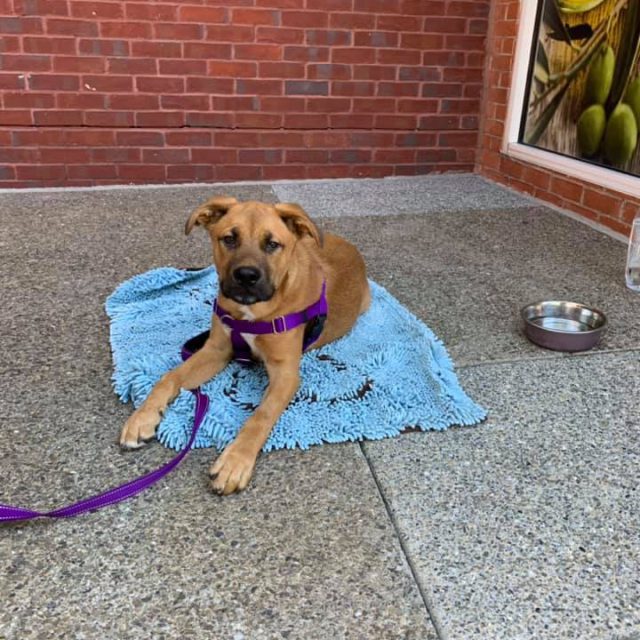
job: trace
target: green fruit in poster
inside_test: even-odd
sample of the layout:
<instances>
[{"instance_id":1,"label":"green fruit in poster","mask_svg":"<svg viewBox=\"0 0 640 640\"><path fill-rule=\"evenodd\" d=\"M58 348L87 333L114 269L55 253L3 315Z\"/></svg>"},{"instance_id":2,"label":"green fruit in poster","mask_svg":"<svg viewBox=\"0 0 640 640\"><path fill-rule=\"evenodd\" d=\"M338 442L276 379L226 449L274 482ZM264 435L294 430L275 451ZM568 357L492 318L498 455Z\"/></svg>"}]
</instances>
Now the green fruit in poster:
<instances>
[{"instance_id":1,"label":"green fruit in poster","mask_svg":"<svg viewBox=\"0 0 640 640\"><path fill-rule=\"evenodd\" d=\"M638 132L637 123L632 110L627 104L620 103L611 114L607 123L604 138L604 153L607 160L613 164L622 165L630 160L636 148Z\"/></svg>"},{"instance_id":2,"label":"green fruit in poster","mask_svg":"<svg viewBox=\"0 0 640 640\"><path fill-rule=\"evenodd\" d=\"M558 5L560 10L566 13L582 13L592 9L600 5L604 0L558 0Z\"/></svg>"},{"instance_id":3,"label":"green fruit in poster","mask_svg":"<svg viewBox=\"0 0 640 640\"><path fill-rule=\"evenodd\" d=\"M611 89L613 79L615 64L615 55L613 49L604 43L601 48L594 56L589 69L586 81L584 99L586 105L599 104L604 104L608 96Z\"/></svg>"},{"instance_id":4,"label":"green fruit in poster","mask_svg":"<svg viewBox=\"0 0 640 640\"><path fill-rule=\"evenodd\" d=\"M624 102L630 106L635 116L637 124L640 124L640 76L630 83L625 94Z\"/></svg>"},{"instance_id":5,"label":"green fruit in poster","mask_svg":"<svg viewBox=\"0 0 640 640\"><path fill-rule=\"evenodd\" d=\"M606 123L606 115L604 107L599 104L594 104L583 111L577 123L577 139L580 152L583 156L590 157L596 154L600 145L605 131Z\"/></svg>"}]
</instances>

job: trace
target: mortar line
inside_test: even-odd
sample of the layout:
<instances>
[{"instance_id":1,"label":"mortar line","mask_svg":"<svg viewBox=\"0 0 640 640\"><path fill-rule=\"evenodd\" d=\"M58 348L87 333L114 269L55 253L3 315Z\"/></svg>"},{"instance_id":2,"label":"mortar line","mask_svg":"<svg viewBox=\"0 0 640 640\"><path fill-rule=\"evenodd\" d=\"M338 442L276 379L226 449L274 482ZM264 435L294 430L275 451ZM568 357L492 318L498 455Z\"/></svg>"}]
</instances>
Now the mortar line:
<instances>
[{"instance_id":1,"label":"mortar line","mask_svg":"<svg viewBox=\"0 0 640 640\"><path fill-rule=\"evenodd\" d=\"M448 637L429 597L424 590L418 576L417 570L412 561L395 517L394 516L389 503L384 493L378 476L364 448L363 442L359 442L360 449L367 464L395 533L403 555L408 565L414 581L417 587L430 621L431 622L439 640L448 640Z\"/></svg>"}]
</instances>

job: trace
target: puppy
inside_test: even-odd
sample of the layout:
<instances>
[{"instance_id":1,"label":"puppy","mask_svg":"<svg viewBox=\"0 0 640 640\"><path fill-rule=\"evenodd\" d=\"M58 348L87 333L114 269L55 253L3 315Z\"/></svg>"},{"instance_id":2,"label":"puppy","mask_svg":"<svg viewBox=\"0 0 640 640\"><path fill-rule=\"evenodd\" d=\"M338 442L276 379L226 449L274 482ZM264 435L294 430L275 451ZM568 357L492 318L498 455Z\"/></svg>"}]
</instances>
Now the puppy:
<instances>
[{"instance_id":1,"label":"puppy","mask_svg":"<svg viewBox=\"0 0 640 640\"><path fill-rule=\"evenodd\" d=\"M137 448L153 437L166 407L182 389L193 390L220 372L237 355L239 341L248 355L263 362L268 374L269 384L259 407L247 420L232 443L219 455L210 468L211 486L215 492L225 495L244 489L251 478L257 457L275 424L294 396L299 385L299 365L304 348L317 348L345 335L370 304L370 293L363 259L354 246L339 237L328 234L324 236L301 207L295 204L267 204L253 201L241 202L229 197L214 197L196 209L186 222L185 231L188 235L195 226L202 226L208 231L213 248L213 261L219 277L220 290L209 336L203 347L181 365L164 375L138 410L133 413L122 429L120 443L123 448ZM325 294L329 312L290 328L280 317L310 309L316 309ZM263 335L235 332L226 324L234 320L274 324L274 331Z\"/></svg>"}]
</instances>

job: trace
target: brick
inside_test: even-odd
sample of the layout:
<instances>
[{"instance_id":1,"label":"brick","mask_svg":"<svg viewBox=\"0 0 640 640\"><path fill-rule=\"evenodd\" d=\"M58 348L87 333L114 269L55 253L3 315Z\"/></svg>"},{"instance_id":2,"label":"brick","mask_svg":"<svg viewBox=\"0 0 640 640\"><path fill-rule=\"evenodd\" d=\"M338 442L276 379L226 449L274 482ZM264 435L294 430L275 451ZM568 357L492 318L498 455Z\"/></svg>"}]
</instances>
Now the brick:
<instances>
[{"instance_id":1,"label":"brick","mask_svg":"<svg viewBox=\"0 0 640 640\"><path fill-rule=\"evenodd\" d=\"M46 21L47 32L52 35L69 35L79 37L89 37L98 36L98 27L96 22L82 20L68 19L58 19L48 18Z\"/></svg>"},{"instance_id":2,"label":"brick","mask_svg":"<svg viewBox=\"0 0 640 640\"><path fill-rule=\"evenodd\" d=\"M354 10L357 11L377 13L400 13L400 0L354 0Z\"/></svg>"},{"instance_id":3,"label":"brick","mask_svg":"<svg viewBox=\"0 0 640 640\"><path fill-rule=\"evenodd\" d=\"M439 101L437 100L419 99L400 99L398 102L398 113L435 113L438 109Z\"/></svg>"},{"instance_id":4,"label":"brick","mask_svg":"<svg viewBox=\"0 0 640 640\"><path fill-rule=\"evenodd\" d=\"M95 2L93 1L87 2L80 0L71 0L69 3L72 16L82 18L99 19L108 18L106 19L124 18L124 2Z\"/></svg>"},{"instance_id":5,"label":"brick","mask_svg":"<svg viewBox=\"0 0 640 640\"><path fill-rule=\"evenodd\" d=\"M420 64L422 56L420 51L415 50L395 49L377 49L377 62L381 64L404 65L416 65Z\"/></svg>"},{"instance_id":6,"label":"brick","mask_svg":"<svg viewBox=\"0 0 640 640\"><path fill-rule=\"evenodd\" d=\"M441 72L440 68L436 67L422 66L424 67L400 67L399 72L399 79L403 81L437 82L441 80Z\"/></svg>"},{"instance_id":7,"label":"brick","mask_svg":"<svg viewBox=\"0 0 640 640\"><path fill-rule=\"evenodd\" d=\"M235 25L262 25L277 26L280 22L280 11L273 9L234 8L232 11L230 22Z\"/></svg>"},{"instance_id":8,"label":"brick","mask_svg":"<svg viewBox=\"0 0 640 640\"><path fill-rule=\"evenodd\" d=\"M343 113L341 114L331 114L329 123L332 129L372 129L374 126L374 116L370 114L363 114Z\"/></svg>"},{"instance_id":9,"label":"brick","mask_svg":"<svg viewBox=\"0 0 640 640\"><path fill-rule=\"evenodd\" d=\"M334 150L330 151L330 163L366 163L371 161L371 150L355 149L342 149L340 150Z\"/></svg>"},{"instance_id":10,"label":"brick","mask_svg":"<svg viewBox=\"0 0 640 640\"><path fill-rule=\"evenodd\" d=\"M4 54L0 58L0 68L4 71L47 71L51 69L51 60L49 56L21 54L16 55Z\"/></svg>"},{"instance_id":11,"label":"brick","mask_svg":"<svg viewBox=\"0 0 640 640\"><path fill-rule=\"evenodd\" d=\"M191 164L187 165L170 165L166 167L167 175L167 180L172 181L184 182L211 181L214 179L214 167L210 165L198 165Z\"/></svg>"},{"instance_id":12,"label":"brick","mask_svg":"<svg viewBox=\"0 0 640 640\"><path fill-rule=\"evenodd\" d=\"M129 56L130 48L129 42L122 40L79 39L78 49L80 53L86 53L95 55L110 56Z\"/></svg>"},{"instance_id":13,"label":"brick","mask_svg":"<svg viewBox=\"0 0 640 640\"><path fill-rule=\"evenodd\" d=\"M479 100L469 100L463 99L459 100L455 99L443 99L440 103L440 111L444 114L452 113L465 114L475 114L479 113L481 106Z\"/></svg>"},{"instance_id":14,"label":"brick","mask_svg":"<svg viewBox=\"0 0 640 640\"><path fill-rule=\"evenodd\" d=\"M385 31L404 31L408 32L412 31L416 32L422 30L423 20L421 17L400 15L377 15L375 25L377 29Z\"/></svg>"},{"instance_id":15,"label":"brick","mask_svg":"<svg viewBox=\"0 0 640 640\"><path fill-rule=\"evenodd\" d=\"M209 96L205 95L163 95L160 99L161 109L178 110L183 110L206 111L209 109Z\"/></svg>"},{"instance_id":16,"label":"brick","mask_svg":"<svg viewBox=\"0 0 640 640\"><path fill-rule=\"evenodd\" d=\"M446 5L440 0L402 0L399 13L403 15L411 14L431 16L435 16L444 15ZM471 0L472 2L476 2L478 0Z\"/></svg>"},{"instance_id":17,"label":"brick","mask_svg":"<svg viewBox=\"0 0 640 640\"><path fill-rule=\"evenodd\" d=\"M118 131L116 134L116 142L118 146L131 146L138 147L159 146L163 146L164 140L163 133L146 131Z\"/></svg>"},{"instance_id":18,"label":"brick","mask_svg":"<svg viewBox=\"0 0 640 640\"><path fill-rule=\"evenodd\" d=\"M189 162L190 158L189 149L183 148L160 148L156 149L143 149L142 154L142 162L152 164L164 164L169 163L176 164Z\"/></svg>"},{"instance_id":19,"label":"brick","mask_svg":"<svg viewBox=\"0 0 640 640\"><path fill-rule=\"evenodd\" d=\"M32 114L31 111L23 110L5 110L0 112L0 125L9 125L24 126L33 124Z\"/></svg>"},{"instance_id":20,"label":"brick","mask_svg":"<svg viewBox=\"0 0 640 640\"><path fill-rule=\"evenodd\" d=\"M332 79L343 80L349 80L351 77L351 65L329 64L309 64L307 67L307 74L309 79L328 80Z\"/></svg>"},{"instance_id":21,"label":"brick","mask_svg":"<svg viewBox=\"0 0 640 640\"><path fill-rule=\"evenodd\" d=\"M212 96L212 109L218 111L256 111L260 110L262 104L266 101L272 99L280 99L278 98L270 98L266 97L260 98L256 96Z\"/></svg>"},{"instance_id":22,"label":"brick","mask_svg":"<svg viewBox=\"0 0 640 640\"><path fill-rule=\"evenodd\" d=\"M341 11L350 11L352 7L352 0L313 0L312 7L317 10L322 10L330 12Z\"/></svg>"},{"instance_id":23,"label":"brick","mask_svg":"<svg viewBox=\"0 0 640 640\"><path fill-rule=\"evenodd\" d=\"M16 168L16 177L20 180L64 180L66 176L66 170L65 165L61 164L57 165L28 165L24 166L18 165Z\"/></svg>"},{"instance_id":24,"label":"brick","mask_svg":"<svg viewBox=\"0 0 640 640\"><path fill-rule=\"evenodd\" d=\"M79 77L71 75L57 75L52 74L46 75L40 75L34 74L30 76L29 83L30 89L35 90L70 91L77 91L80 87Z\"/></svg>"},{"instance_id":25,"label":"brick","mask_svg":"<svg viewBox=\"0 0 640 640\"><path fill-rule=\"evenodd\" d=\"M203 131L181 131L167 132L165 135L166 144L170 146L178 146L185 147L200 146L209 147L212 143L212 135L210 131L205 130Z\"/></svg>"},{"instance_id":26,"label":"brick","mask_svg":"<svg viewBox=\"0 0 640 640\"><path fill-rule=\"evenodd\" d=\"M583 194L582 203L587 207L617 217L620 206L620 199L601 191L585 188Z\"/></svg>"},{"instance_id":27,"label":"brick","mask_svg":"<svg viewBox=\"0 0 640 640\"><path fill-rule=\"evenodd\" d=\"M243 43L253 41L253 28L246 26L224 25L206 25L206 38L213 42L238 42Z\"/></svg>"},{"instance_id":28,"label":"brick","mask_svg":"<svg viewBox=\"0 0 640 640\"><path fill-rule=\"evenodd\" d=\"M450 116L430 115L419 118L419 128L424 129L447 130L460 128L460 120L458 116Z\"/></svg>"},{"instance_id":29,"label":"brick","mask_svg":"<svg viewBox=\"0 0 640 640\"><path fill-rule=\"evenodd\" d=\"M180 77L141 77L136 77L136 89L141 92L162 93L180 93L184 91L184 78Z\"/></svg>"},{"instance_id":30,"label":"brick","mask_svg":"<svg viewBox=\"0 0 640 640\"><path fill-rule=\"evenodd\" d=\"M438 145L445 147L476 147L478 136L476 132L447 132L439 134L438 139Z\"/></svg>"},{"instance_id":31,"label":"brick","mask_svg":"<svg viewBox=\"0 0 640 640\"><path fill-rule=\"evenodd\" d=\"M328 14L325 12L304 10L306 11L285 11L282 12L281 17L282 25L286 27L317 28L324 28L328 27Z\"/></svg>"},{"instance_id":32,"label":"brick","mask_svg":"<svg viewBox=\"0 0 640 640\"><path fill-rule=\"evenodd\" d=\"M394 67L388 66L359 64L354 66L353 71L353 76L355 80L395 80L396 70Z\"/></svg>"},{"instance_id":33,"label":"brick","mask_svg":"<svg viewBox=\"0 0 640 640\"><path fill-rule=\"evenodd\" d=\"M417 122L415 116L403 115L375 115L375 127L381 129L416 129Z\"/></svg>"},{"instance_id":34,"label":"brick","mask_svg":"<svg viewBox=\"0 0 640 640\"><path fill-rule=\"evenodd\" d=\"M233 48L233 55L234 59L245 60L271 60L273 61L282 59L283 51L281 45L269 44L235 44Z\"/></svg>"},{"instance_id":35,"label":"brick","mask_svg":"<svg viewBox=\"0 0 640 640\"><path fill-rule=\"evenodd\" d=\"M133 90L133 80L130 76L102 75L86 75L82 77L82 86L88 90L102 92L124 92Z\"/></svg>"},{"instance_id":36,"label":"brick","mask_svg":"<svg viewBox=\"0 0 640 640\"><path fill-rule=\"evenodd\" d=\"M133 3L127 2L125 11L127 18L137 20L164 21L177 21L177 14L178 6L174 4L164 4L143 2L137 3Z\"/></svg>"},{"instance_id":37,"label":"brick","mask_svg":"<svg viewBox=\"0 0 640 640\"><path fill-rule=\"evenodd\" d=\"M36 34L43 33L42 21L40 18L22 17L2 17L0 28L1 32L5 34L27 34L31 35Z\"/></svg>"},{"instance_id":38,"label":"brick","mask_svg":"<svg viewBox=\"0 0 640 640\"><path fill-rule=\"evenodd\" d=\"M382 48L397 47L399 40L399 34L395 32L373 31L364 31L360 32L356 32L354 38L354 44L357 48L359 46L368 47L380 47Z\"/></svg>"},{"instance_id":39,"label":"brick","mask_svg":"<svg viewBox=\"0 0 640 640\"><path fill-rule=\"evenodd\" d=\"M224 61L211 61L208 65L208 71L209 75L217 77L244 78L255 78L257 74L257 64L254 62L246 62L232 61L228 62Z\"/></svg>"},{"instance_id":40,"label":"brick","mask_svg":"<svg viewBox=\"0 0 640 640\"><path fill-rule=\"evenodd\" d=\"M191 151L192 161L195 163L206 163L218 165L223 164L233 164L237 163L238 151L234 148L193 148Z\"/></svg>"},{"instance_id":41,"label":"brick","mask_svg":"<svg viewBox=\"0 0 640 640\"><path fill-rule=\"evenodd\" d=\"M21 52L20 39L18 36L3 36L0 39L0 52L6 53L17 52Z\"/></svg>"},{"instance_id":42,"label":"brick","mask_svg":"<svg viewBox=\"0 0 640 640\"><path fill-rule=\"evenodd\" d=\"M180 42L164 41L135 41L131 43L132 55L136 57L165 58L178 58L182 57L182 47Z\"/></svg>"},{"instance_id":43,"label":"brick","mask_svg":"<svg viewBox=\"0 0 640 640\"><path fill-rule=\"evenodd\" d=\"M181 5L178 12L179 20L188 22L209 23L223 23L227 22L227 10L223 7L182 6Z\"/></svg>"},{"instance_id":44,"label":"brick","mask_svg":"<svg viewBox=\"0 0 640 640\"><path fill-rule=\"evenodd\" d=\"M283 91L283 82L280 80L264 80L238 79L236 82L236 92L240 94L273 95L282 95Z\"/></svg>"},{"instance_id":45,"label":"brick","mask_svg":"<svg viewBox=\"0 0 640 640\"><path fill-rule=\"evenodd\" d=\"M262 78L304 78L305 70L305 65L300 63L292 62L265 62L259 64L259 68L258 75Z\"/></svg>"},{"instance_id":46,"label":"brick","mask_svg":"<svg viewBox=\"0 0 640 640\"><path fill-rule=\"evenodd\" d=\"M134 116L133 112L127 111L87 111L84 115L84 123L86 126L101 127L113 127L124 128L134 126Z\"/></svg>"},{"instance_id":47,"label":"brick","mask_svg":"<svg viewBox=\"0 0 640 640\"><path fill-rule=\"evenodd\" d=\"M107 105L109 109L120 110L151 110L159 108L159 96L147 94L121 94L123 95L112 94L107 97Z\"/></svg>"},{"instance_id":48,"label":"brick","mask_svg":"<svg viewBox=\"0 0 640 640\"><path fill-rule=\"evenodd\" d=\"M83 93L59 93L55 95L57 109L76 109L80 110L95 109L102 109L106 108L106 96L103 94L85 92Z\"/></svg>"},{"instance_id":49,"label":"brick","mask_svg":"<svg viewBox=\"0 0 640 640\"><path fill-rule=\"evenodd\" d=\"M373 29L375 25L376 16L368 13L331 13L329 17L329 24L330 28L345 29L353 30L356 29Z\"/></svg>"},{"instance_id":50,"label":"brick","mask_svg":"<svg viewBox=\"0 0 640 640\"><path fill-rule=\"evenodd\" d=\"M447 15L456 15L468 17L487 17L489 13L489 0L449 0L447 7Z\"/></svg>"},{"instance_id":51,"label":"brick","mask_svg":"<svg viewBox=\"0 0 640 640\"><path fill-rule=\"evenodd\" d=\"M151 38L152 34L152 29L150 23L134 22L100 22L100 33L102 37L109 38Z\"/></svg>"},{"instance_id":52,"label":"brick","mask_svg":"<svg viewBox=\"0 0 640 640\"><path fill-rule=\"evenodd\" d=\"M117 169L113 164L103 165L92 164L87 166L79 165L74 165L67 167L67 174L69 179L87 179L94 180L115 179L117 176Z\"/></svg>"},{"instance_id":53,"label":"brick","mask_svg":"<svg viewBox=\"0 0 640 640\"><path fill-rule=\"evenodd\" d=\"M164 165L137 165L117 164L117 176L125 181L137 183L160 182L164 181L166 172Z\"/></svg>"},{"instance_id":54,"label":"brick","mask_svg":"<svg viewBox=\"0 0 640 640\"><path fill-rule=\"evenodd\" d=\"M24 92L14 93L6 92L3 97L5 109L32 109L30 108L41 109L52 108L55 103L54 96L50 93L44 93Z\"/></svg>"},{"instance_id":55,"label":"brick","mask_svg":"<svg viewBox=\"0 0 640 640\"><path fill-rule=\"evenodd\" d=\"M379 82L377 88L377 95L383 97L414 97L418 95L419 87L419 83L415 82Z\"/></svg>"},{"instance_id":56,"label":"brick","mask_svg":"<svg viewBox=\"0 0 640 640\"><path fill-rule=\"evenodd\" d=\"M107 63L108 73L138 75L136 74L148 75L157 73L157 60L150 58L108 58Z\"/></svg>"},{"instance_id":57,"label":"brick","mask_svg":"<svg viewBox=\"0 0 640 640\"><path fill-rule=\"evenodd\" d=\"M270 149L266 150L262 149L241 149L239 152L239 163L256 164L281 164L283 157L283 151L279 149Z\"/></svg>"},{"instance_id":58,"label":"brick","mask_svg":"<svg viewBox=\"0 0 640 640\"><path fill-rule=\"evenodd\" d=\"M285 161L288 163L323 164L329 162L329 153L327 150L315 149L294 149L285 151Z\"/></svg>"},{"instance_id":59,"label":"brick","mask_svg":"<svg viewBox=\"0 0 640 640\"><path fill-rule=\"evenodd\" d=\"M304 144L291 144L290 147L300 147L304 146L312 148L344 148L350 145L350 141L348 133L340 131L310 131L305 133L303 138Z\"/></svg>"},{"instance_id":60,"label":"brick","mask_svg":"<svg viewBox=\"0 0 640 640\"><path fill-rule=\"evenodd\" d=\"M312 113L317 112L336 113L350 111L351 109L351 100L347 98L330 97L326 97L316 97L308 101L307 111Z\"/></svg>"},{"instance_id":61,"label":"brick","mask_svg":"<svg viewBox=\"0 0 640 640\"><path fill-rule=\"evenodd\" d=\"M214 134L214 145L217 147L258 147L260 144L259 135L257 132L239 131L233 131L225 132L221 131Z\"/></svg>"},{"instance_id":62,"label":"brick","mask_svg":"<svg viewBox=\"0 0 640 640\"><path fill-rule=\"evenodd\" d=\"M285 93L288 95L328 95L328 82L322 81L306 81L308 80L301 81L291 80L285 82Z\"/></svg>"},{"instance_id":63,"label":"brick","mask_svg":"<svg viewBox=\"0 0 640 640\"><path fill-rule=\"evenodd\" d=\"M259 43L290 44L303 44L306 32L302 29L273 27L259 26L256 30L256 35L255 40Z\"/></svg>"},{"instance_id":64,"label":"brick","mask_svg":"<svg viewBox=\"0 0 640 640\"><path fill-rule=\"evenodd\" d=\"M484 52L485 36L481 35L447 35L445 38L445 48L451 50L461 50L470 51L474 50L480 52Z\"/></svg>"},{"instance_id":65,"label":"brick","mask_svg":"<svg viewBox=\"0 0 640 640\"><path fill-rule=\"evenodd\" d=\"M329 60L329 53L330 51L328 47L315 47L311 46L307 47L284 46L283 56L285 60L308 62L325 62Z\"/></svg>"},{"instance_id":66,"label":"brick","mask_svg":"<svg viewBox=\"0 0 640 640\"><path fill-rule=\"evenodd\" d=\"M373 161L394 164L404 164L415 163L416 159L416 149L376 149L373 153Z\"/></svg>"},{"instance_id":67,"label":"brick","mask_svg":"<svg viewBox=\"0 0 640 640\"><path fill-rule=\"evenodd\" d=\"M165 112L137 112L135 115L135 125L139 127L160 128L168 127L166 128L181 127L185 125L185 112L167 111Z\"/></svg>"},{"instance_id":68,"label":"brick","mask_svg":"<svg viewBox=\"0 0 640 640\"><path fill-rule=\"evenodd\" d=\"M11 73L0 73L0 89L25 89L25 79L23 74Z\"/></svg>"},{"instance_id":69,"label":"brick","mask_svg":"<svg viewBox=\"0 0 640 640\"><path fill-rule=\"evenodd\" d=\"M306 0L255 0L255 5L258 7L279 8L282 9L292 9L303 8Z\"/></svg>"},{"instance_id":70,"label":"brick","mask_svg":"<svg viewBox=\"0 0 640 640\"><path fill-rule=\"evenodd\" d=\"M315 29L306 31L306 43L312 46L343 46L351 44L352 36L351 31L341 30L327 30Z\"/></svg>"},{"instance_id":71,"label":"brick","mask_svg":"<svg viewBox=\"0 0 640 640\"><path fill-rule=\"evenodd\" d=\"M395 99L385 98L354 98L353 103L353 111L360 113L390 113L395 111L396 103Z\"/></svg>"},{"instance_id":72,"label":"brick","mask_svg":"<svg viewBox=\"0 0 640 640\"><path fill-rule=\"evenodd\" d=\"M13 148L7 147L5 148L0 148L0 163L18 163L22 164L29 163L36 163L40 161L42 157L42 151L45 149L25 148Z\"/></svg>"},{"instance_id":73,"label":"brick","mask_svg":"<svg viewBox=\"0 0 640 640\"><path fill-rule=\"evenodd\" d=\"M230 59L232 54L232 49L230 44L210 43L202 43L196 42L192 43L184 43L184 58L201 58L206 60L213 59Z\"/></svg>"},{"instance_id":74,"label":"brick","mask_svg":"<svg viewBox=\"0 0 640 640\"><path fill-rule=\"evenodd\" d=\"M344 63L358 65L374 63L376 60L376 49L372 48L355 48L357 47L341 48L337 47L332 49L331 54L331 61L337 63Z\"/></svg>"},{"instance_id":75,"label":"brick","mask_svg":"<svg viewBox=\"0 0 640 640\"><path fill-rule=\"evenodd\" d=\"M455 162L457 159L457 155L455 149L446 149L437 148L433 149L423 149L417 151L416 160L419 163L430 163L451 162Z\"/></svg>"},{"instance_id":76,"label":"brick","mask_svg":"<svg viewBox=\"0 0 640 640\"><path fill-rule=\"evenodd\" d=\"M376 84L372 82L352 81L354 82L344 81L335 81L331 83L331 95L342 96L373 96L375 93Z\"/></svg>"},{"instance_id":77,"label":"brick","mask_svg":"<svg viewBox=\"0 0 640 640\"><path fill-rule=\"evenodd\" d=\"M284 115L284 127L287 129L327 129L329 122L329 117L325 114L320 114L302 113L296 114L293 113Z\"/></svg>"},{"instance_id":78,"label":"brick","mask_svg":"<svg viewBox=\"0 0 640 640\"><path fill-rule=\"evenodd\" d=\"M284 131L282 132L261 132L259 135L260 142L258 146L282 148L283 147L299 147L303 146L304 140L304 134L297 132L290 132Z\"/></svg>"},{"instance_id":79,"label":"brick","mask_svg":"<svg viewBox=\"0 0 640 640\"><path fill-rule=\"evenodd\" d=\"M229 78L203 77L186 77L186 91L189 93L205 93L209 94L222 93L233 93L233 80Z\"/></svg>"},{"instance_id":80,"label":"brick","mask_svg":"<svg viewBox=\"0 0 640 640\"><path fill-rule=\"evenodd\" d=\"M68 5L66 0L14 0L14 9L17 14L22 15L46 16L51 15L68 16Z\"/></svg>"},{"instance_id":81,"label":"brick","mask_svg":"<svg viewBox=\"0 0 640 640\"><path fill-rule=\"evenodd\" d=\"M290 180L297 179L303 179L307 177L307 170L306 166L296 165L266 165L262 167L262 178L265 180L282 180L286 179Z\"/></svg>"},{"instance_id":82,"label":"brick","mask_svg":"<svg viewBox=\"0 0 640 640\"><path fill-rule=\"evenodd\" d=\"M187 127L201 127L222 128L226 129L234 127L234 114L230 113L195 112L194 112L185 114Z\"/></svg>"},{"instance_id":83,"label":"brick","mask_svg":"<svg viewBox=\"0 0 640 640\"><path fill-rule=\"evenodd\" d=\"M193 60L171 59L169 60L162 60L158 61L159 73L163 75L182 75L188 78L192 75L199 75L204 76L207 72L207 60Z\"/></svg>"},{"instance_id":84,"label":"brick","mask_svg":"<svg viewBox=\"0 0 640 640\"><path fill-rule=\"evenodd\" d=\"M462 93L462 86L458 83L428 82L423 84L421 95L424 97L459 97Z\"/></svg>"},{"instance_id":85,"label":"brick","mask_svg":"<svg viewBox=\"0 0 640 640\"><path fill-rule=\"evenodd\" d=\"M239 180L259 180L263 178L262 170L262 166L238 165L240 166L225 165L216 167L216 175L217 179L234 181Z\"/></svg>"},{"instance_id":86,"label":"brick","mask_svg":"<svg viewBox=\"0 0 640 640\"><path fill-rule=\"evenodd\" d=\"M444 38L441 34L421 33L401 33L400 47L413 49L432 50L442 49L444 42ZM456 48L447 46L447 48Z\"/></svg>"},{"instance_id":87,"label":"brick","mask_svg":"<svg viewBox=\"0 0 640 640\"><path fill-rule=\"evenodd\" d=\"M23 49L25 53L58 54L76 54L76 42L74 38L44 37L23 37Z\"/></svg>"},{"instance_id":88,"label":"brick","mask_svg":"<svg viewBox=\"0 0 640 640\"><path fill-rule=\"evenodd\" d=\"M203 25L199 24L165 23L157 23L153 25L153 31L155 39L168 40L177 40L181 41L190 40L201 40L204 36L205 30Z\"/></svg>"},{"instance_id":89,"label":"brick","mask_svg":"<svg viewBox=\"0 0 640 640\"><path fill-rule=\"evenodd\" d=\"M582 201L583 189L583 185L577 182L574 182L557 176L553 176L549 185L549 190L552 192L557 194L563 198L578 203Z\"/></svg>"},{"instance_id":90,"label":"brick","mask_svg":"<svg viewBox=\"0 0 640 640\"><path fill-rule=\"evenodd\" d=\"M101 73L106 70L106 62L104 58L100 57L94 57L84 56L80 57L70 56L56 56L53 60L53 68L54 72Z\"/></svg>"},{"instance_id":91,"label":"brick","mask_svg":"<svg viewBox=\"0 0 640 640\"><path fill-rule=\"evenodd\" d=\"M267 112L272 111L284 113L300 112L304 110L305 104L305 98L303 97L298 98L294 97L265 97L260 99L256 98L256 109Z\"/></svg>"},{"instance_id":92,"label":"brick","mask_svg":"<svg viewBox=\"0 0 640 640\"><path fill-rule=\"evenodd\" d=\"M445 34L449 33L454 34L465 34L467 27L467 19L459 17L431 17L425 21L425 26L424 31L428 33Z\"/></svg>"}]
</instances>

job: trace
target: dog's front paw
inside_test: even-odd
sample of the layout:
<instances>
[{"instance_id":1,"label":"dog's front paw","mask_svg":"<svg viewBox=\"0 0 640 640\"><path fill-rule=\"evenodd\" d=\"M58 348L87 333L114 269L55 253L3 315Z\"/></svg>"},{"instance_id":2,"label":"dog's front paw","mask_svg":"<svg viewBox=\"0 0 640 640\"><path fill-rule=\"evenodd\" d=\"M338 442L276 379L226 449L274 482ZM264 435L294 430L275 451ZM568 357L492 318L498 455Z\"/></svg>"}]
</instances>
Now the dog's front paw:
<instances>
[{"instance_id":1,"label":"dog's front paw","mask_svg":"<svg viewBox=\"0 0 640 640\"><path fill-rule=\"evenodd\" d=\"M120 437L120 447L127 449L136 449L142 447L147 442L155 437L156 429L160 421L159 413L146 411L139 409L130 416L123 428Z\"/></svg>"},{"instance_id":2,"label":"dog's front paw","mask_svg":"<svg viewBox=\"0 0 640 640\"><path fill-rule=\"evenodd\" d=\"M256 460L256 455L234 442L227 447L212 465L209 471L209 475L211 479L211 487L213 491L221 495L228 495L234 492L244 490L251 479Z\"/></svg>"}]
</instances>

